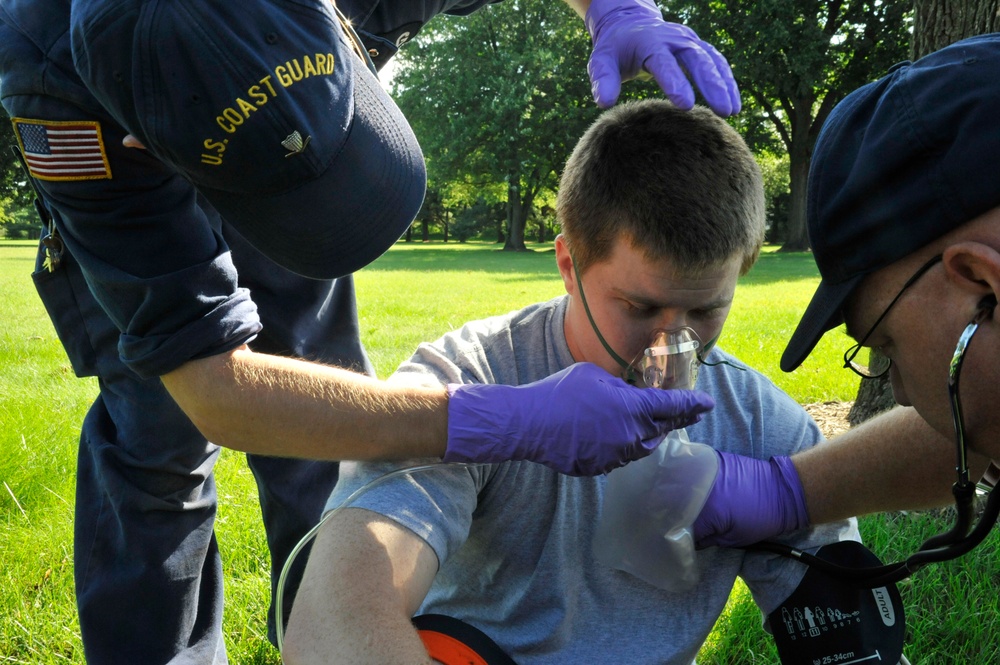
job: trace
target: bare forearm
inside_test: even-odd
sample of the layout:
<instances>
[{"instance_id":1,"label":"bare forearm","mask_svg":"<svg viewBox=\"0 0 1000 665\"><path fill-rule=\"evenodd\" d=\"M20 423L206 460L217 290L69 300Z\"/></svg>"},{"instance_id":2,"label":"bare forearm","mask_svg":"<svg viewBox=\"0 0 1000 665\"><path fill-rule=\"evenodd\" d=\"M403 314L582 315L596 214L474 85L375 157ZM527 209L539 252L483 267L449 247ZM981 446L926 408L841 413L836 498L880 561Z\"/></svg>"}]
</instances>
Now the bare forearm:
<instances>
[{"instance_id":1,"label":"bare forearm","mask_svg":"<svg viewBox=\"0 0 1000 665\"><path fill-rule=\"evenodd\" d=\"M582 18L584 18L587 10L592 0L564 0L564 2L578 14Z\"/></svg>"},{"instance_id":2,"label":"bare forearm","mask_svg":"<svg viewBox=\"0 0 1000 665\"><path fill-rule=\"evenodd\" d=\"M341 369L292 359L253 353L244 347L230 353L190 362L161 378L168 391L206 437L217 444L247 452L270 455L322 459L378 459L443 455L447 439L447 396L444 388L410 388L391 385Z\"/></svg>"},{"instance_id":3,"label":"bare forearm","mask_svg":"<svg viewBox=\"0 0 1000 665\"><path fill-rule=\"evenodd\" d=\"M794 457L793 461L804 489L807 508L812 523L821 523L875 512L924 508L946 505L952 501L951 487L955 480L956 455L954 441L936 432L911 408L898 407L822 445ZM987 459L976 456L969 459L975 478L986 469Z\"/></svg>"}]
</instances>

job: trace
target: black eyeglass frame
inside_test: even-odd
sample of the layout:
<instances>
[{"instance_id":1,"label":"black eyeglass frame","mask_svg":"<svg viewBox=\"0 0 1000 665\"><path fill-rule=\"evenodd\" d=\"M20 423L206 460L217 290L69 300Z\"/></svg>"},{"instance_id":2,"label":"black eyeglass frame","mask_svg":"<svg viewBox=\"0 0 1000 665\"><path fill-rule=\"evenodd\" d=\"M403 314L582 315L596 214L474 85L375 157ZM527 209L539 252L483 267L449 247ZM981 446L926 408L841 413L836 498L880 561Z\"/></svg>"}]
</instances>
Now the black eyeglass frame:
<instances>
[{"instance_id":1,"label":"black eyeglass frame","mask_svg":"<svg viewBox=\"0 0 1000 665\"><path fill-rule=\"evenodd\" d=\"M980 544L992 529L1000 513L1000 492L990 489L985 508L971 532L976 484L970 480L967 459L967 445L964 420L959 393L959 377L968 345L981 324L992 317L997 306L997 299L991 294L981 299L974 316L962 333L956 346L949 368L948 388L956 440L957 460L956 469L957 479L952 488L956 506L956 522L951 530L933 537L924 542L918 551L903 561L881 566L865 568L854 568L833 563L784 544L766 541L752 545L745 549L768 551L798 560L841 580L863 588L874 588L901 581L928 564L954 559L967 553ZM937 261L932 261L923 267L908 284Z\"/></svg>"},{"instance_id":2,"label":"black eyeglass frame","mask_svg":"<svg viewBox=\"0 0 1000 665\"><path fill-rule=\"evenodd\" d=\"M877 373L871 373L868 366L855 363L854 359L874 332L907 290L932 267L944 258L940 254L933 257L920 267L906 282L897 294L874 323L856 344L847 349L844 354L844 368L852 370L863 379L869 379L882 377L890 370L892 362L890 358L886 358L887 363L884 369Z\"/></svg>"}]
</instances>

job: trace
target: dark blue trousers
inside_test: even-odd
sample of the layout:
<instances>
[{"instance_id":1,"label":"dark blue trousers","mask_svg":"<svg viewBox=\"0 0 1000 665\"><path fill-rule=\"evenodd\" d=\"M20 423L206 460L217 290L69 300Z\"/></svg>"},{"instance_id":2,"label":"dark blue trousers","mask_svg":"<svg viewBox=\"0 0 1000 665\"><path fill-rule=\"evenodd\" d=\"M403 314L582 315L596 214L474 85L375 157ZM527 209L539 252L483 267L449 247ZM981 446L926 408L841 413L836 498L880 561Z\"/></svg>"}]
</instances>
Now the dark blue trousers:
<instances>
[{"instance_id":1,"label":"dark blue trousers","mask_svg":"<svg viewBox=\"0 0 1000 665\"><path fill-rule=\"evenodd\" d=\"M218 498L212 470L220 449L204 439L171 399L159 379L142 380L118 361L117 330L93 299L71 257L66 257L57 272L36 271L36 283L78 374L98 376L101 392L83 422L78 459L74 554L77 599L86 658L89 664L211 664L227 662L221 631L223 604L223 571L213 526ZM225 234L241 276L258 306L265 329L250 345L255 351L297 356L371 373L372 369L359 339L353 283L350 277L331 282L308 280L279 269L227 228ZM268 619L269 638L274 641L273 591L289 551L317 521L337 478L337 464L247 455L257 482L262 516L272 563L272 604ZM306 557L302 555L289 582L289 596L296 589ZM293 599L285 597L286 618Z\"/></svg>"}]
</instances>

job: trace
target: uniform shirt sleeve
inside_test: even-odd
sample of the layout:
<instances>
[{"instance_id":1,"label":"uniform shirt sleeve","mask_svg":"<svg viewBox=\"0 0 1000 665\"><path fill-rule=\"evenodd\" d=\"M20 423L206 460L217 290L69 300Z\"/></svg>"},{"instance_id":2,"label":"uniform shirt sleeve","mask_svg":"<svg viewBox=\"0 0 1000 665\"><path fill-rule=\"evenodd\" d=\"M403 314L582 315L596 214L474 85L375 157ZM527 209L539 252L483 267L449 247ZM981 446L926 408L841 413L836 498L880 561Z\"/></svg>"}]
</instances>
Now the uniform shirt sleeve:
<instances>
[{"instance_id":1,"label":"uniform shirt sleeve","mask_svg":"<svg viewBox=\"0 0 1000 665\"><path fill-rule=\"evenodd\" d=\"M100 106L80 80L72 64L68 31L57 20L64 9L21 0L6 4L0 14L0 95L10 118L23 120L34 138L47 137L49 129L59 130L57 123L82 123L97 130L102 171L85 175L63 171L36 174L35 182L66 246L81 269L91 292L121 333L118 352L126 365L144 378L162 375L190 360L226 351L250 340L260 328L256 308L247 291L238 288L236 275L216 212L200 202L194 187L144 150L123 148L122 140L127 132ZM24 146L25 133L18 134Z\"/></svg>"},{"instance_id":2,"label":"uniform shirt sleeve","mask_svg":"<svg viewBox=\"0 0 1000 665\"><path fill-rule=\"evenodd\" d=\"M201 200L193 186L143 150L123 148L121 142L126 132L110 119L49 98L33 96L6 97L3 104L23 117L51 120L84 120L99 123L109 174L107 178L88 180L36 180L67 248L80 265L91 291L121 332L118 351L124 363L143 378L163 375L190 360L226 351L251 339L261 329L257 312L248 292L237 285L237 273L221 231L221 222L214 210Z\"/></svg>"},{"instance_id":3,"label":"uniform shirt sleeve","mask_svg":"<svg viewBox=\"0 0 1000 665\"><path fill-rule=\"evenodd\" d=\"M327 511L348 506L367 509L387 517L416 534L432 547L441 565L468 540L479 493L485 486L495 467L489 465L445 464L436 458L409 459L401 463L342 463L338 483L327 504ZM389 380L393 383L430 386L451 383L482 383L484 377L475 367L475 359L481 357L481 348L474 339L453 338L449 346L456 344L464 349L451 348L457 358L472 360L462 368L450 358L448 353L433 345L422 344L412 358L403 364Z\"/></svg>"}]
</instances>

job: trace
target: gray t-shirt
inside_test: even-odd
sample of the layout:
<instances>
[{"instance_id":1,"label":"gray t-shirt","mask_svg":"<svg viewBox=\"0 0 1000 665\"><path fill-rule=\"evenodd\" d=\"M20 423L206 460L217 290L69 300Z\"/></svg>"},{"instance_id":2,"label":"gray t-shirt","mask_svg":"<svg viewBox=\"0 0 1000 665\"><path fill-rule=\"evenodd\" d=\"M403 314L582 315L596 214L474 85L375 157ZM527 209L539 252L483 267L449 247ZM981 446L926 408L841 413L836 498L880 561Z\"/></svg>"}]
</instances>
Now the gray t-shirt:
<instances>
[{"instance_id":1,"label":"gray t-shirt","mask_svg":"<svg viewBox=\"0 0 1000 665\"><path fill-rule=\"evenodd\" d=\"M519 665L599 663L690 664L724 608L737 576L744 578L762 612L769 613L795 589L806 569L801 564L768 554L710 547L697 553L700 582L691 592L675 593L660 590L624 572L601 565L594 559L591 543L600 513L605 478L571 478L529 461L486 465L449 465L380 482L350 504L388 516L424 539L436 552L441 568L419 613L444 614L462 619L490 635ZM470 323L433 343L423 344L390 380L424 384L471 383L525 384L548 376L574 363L562 329L567 299L563 297L506 315ZM823 436L806 412L759 372L723 366L702 366L696 386L714 396L716 407L699 423L686 429L690 439L721 450L761 458L797 452L821 441ZM340 481L327 506L338 507L353 490L393 469L429 461L413 460L402 464L343 463ZM858 539L854 521L845 521L794 534L787 541L805 549L845 538ZM733 357L715 348L708 357L712 363L724 359L742 366Z\"/></svg>"}]
</instances>

